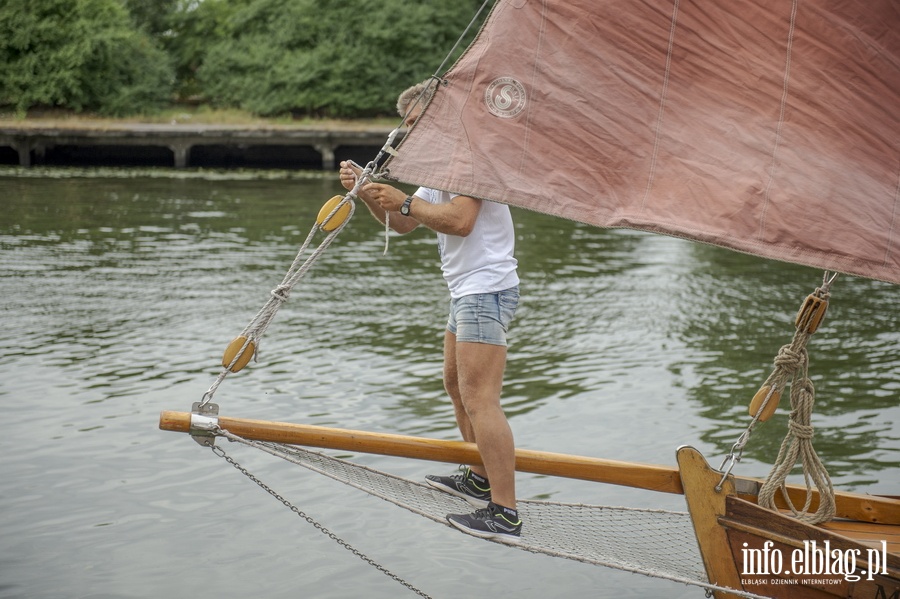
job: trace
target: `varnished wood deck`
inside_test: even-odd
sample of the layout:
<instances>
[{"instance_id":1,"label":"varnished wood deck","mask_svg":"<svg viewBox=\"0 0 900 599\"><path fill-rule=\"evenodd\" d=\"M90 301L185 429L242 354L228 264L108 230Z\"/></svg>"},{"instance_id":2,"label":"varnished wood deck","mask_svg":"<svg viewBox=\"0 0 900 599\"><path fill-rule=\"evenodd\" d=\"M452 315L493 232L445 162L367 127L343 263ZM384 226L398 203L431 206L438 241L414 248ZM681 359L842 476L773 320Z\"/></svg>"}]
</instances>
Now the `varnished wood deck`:
<instances>
[{"instance_id":1,"label":"varnished wood deck","mask_svg":"<svg viewBox=\"0 0 900 599\"><path fill-rule=\"evenodd\" d=\"M864 522L841 520L835 520L818 526L822 528L852 539L863 545L880 548L882 540L886 542L888 553L900 555L900 525L880 524Z\"/></svg>"}]
</instances>

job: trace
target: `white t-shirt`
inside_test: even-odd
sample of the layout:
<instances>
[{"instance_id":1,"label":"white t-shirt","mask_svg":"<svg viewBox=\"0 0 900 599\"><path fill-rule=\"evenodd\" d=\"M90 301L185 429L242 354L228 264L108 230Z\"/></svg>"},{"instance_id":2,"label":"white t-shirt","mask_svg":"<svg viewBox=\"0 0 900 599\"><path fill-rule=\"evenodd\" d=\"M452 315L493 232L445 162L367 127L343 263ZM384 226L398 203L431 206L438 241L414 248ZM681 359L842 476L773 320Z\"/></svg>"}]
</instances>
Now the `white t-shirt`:
<instances>
[{"instance_id":1,"label":"white t-shirt","mask_svg":"<svg viewBox=\"0 0 900 599\"><path fill-rule=\"evenodd\" d=\"M520 284L516 273L517 261L514 256L515 236L514 226L508 206L490 201L483 201L472 232L466 237L437 233L443 275L448 285L451 297L456 298L478 293L494 293ZM432 204L449 203L457 194L421 187L413 195Z\"/></svg>"}]
</instances>

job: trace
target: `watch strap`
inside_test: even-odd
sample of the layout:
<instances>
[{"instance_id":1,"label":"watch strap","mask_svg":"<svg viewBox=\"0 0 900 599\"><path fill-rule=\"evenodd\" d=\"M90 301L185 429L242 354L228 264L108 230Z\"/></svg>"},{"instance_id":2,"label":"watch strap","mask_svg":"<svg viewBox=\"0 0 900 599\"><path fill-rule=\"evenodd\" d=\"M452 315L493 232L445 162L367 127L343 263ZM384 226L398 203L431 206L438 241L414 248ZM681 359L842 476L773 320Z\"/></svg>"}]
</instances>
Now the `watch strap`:
<instances>
[{"instance_id":1,"label":"watch strap","mask_svg":"<svg viewBox=\"0 0 900 599\"><path fill-rule=\"evenodd\" d=\"M409 215L411 203L413 199L413 195L408 195L402 205L400 210L401 214L405 215Z\"/></svg>"}]
</instances>

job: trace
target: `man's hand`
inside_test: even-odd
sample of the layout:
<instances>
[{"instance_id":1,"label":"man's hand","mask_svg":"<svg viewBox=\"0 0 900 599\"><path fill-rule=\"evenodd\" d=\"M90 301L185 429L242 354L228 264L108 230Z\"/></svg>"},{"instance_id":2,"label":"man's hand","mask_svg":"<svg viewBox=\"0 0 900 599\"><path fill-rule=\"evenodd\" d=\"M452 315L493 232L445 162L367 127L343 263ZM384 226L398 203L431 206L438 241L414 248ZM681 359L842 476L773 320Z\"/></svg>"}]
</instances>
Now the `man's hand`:
<instances>
[{"instance_id":1,"label":"man's hand","mask_svg":"<svg viewBox=\"0 0 900 599\"><path fill-rule=\"evenodd\" d=\"M361 187L360 191L366 194L366 197L377 203L383 210L397 213L407 196L404 192L390 185L375 183L367 183Z\"/></svg>"},{"instance_id":2,"label":"man's hand","mask_svg":"<svg viewBox=\"0 0 900 599\"><path fill-rule=\"evenodd\" d=\"M389 185L369 182L360 187L357 194L358 198L362 200L376 220L385 225L387 218L387 212L398 212L406 197L404 192ZM362 173L362 169L350 161L341 161L340 166L340 181L344 188L351 191L355 186L359 177ZM391 228L401 234L407 233L417 227L419 223L416 219L396 214L390 221Z\"/></svg>"},{"instance_id":3,"label":"man's hand","mask_svg":"<svg viewBox=\"0 0 900 599\"><path fill-rule=\"evenodd\" d=\"M340 164L340 181L343 187L348 190L352 190L359 176L363 171L348 161L342 161Z\"/></svg>"},{"instance_id":4,"label":"man's hand","mask_svg":"<svg viewBox=\"0 0 900 599\"><path fill-rule=\"evenodd\" d=\"M385 211L398 211L406 197L405 193L389 185L369 182L359 188L358 193L359 197L365 201L374 203ZM348 190L352 190L363 170L350 161L341 161L340 166L340 180L343 187Z\"/></svg>"}]
</instances>

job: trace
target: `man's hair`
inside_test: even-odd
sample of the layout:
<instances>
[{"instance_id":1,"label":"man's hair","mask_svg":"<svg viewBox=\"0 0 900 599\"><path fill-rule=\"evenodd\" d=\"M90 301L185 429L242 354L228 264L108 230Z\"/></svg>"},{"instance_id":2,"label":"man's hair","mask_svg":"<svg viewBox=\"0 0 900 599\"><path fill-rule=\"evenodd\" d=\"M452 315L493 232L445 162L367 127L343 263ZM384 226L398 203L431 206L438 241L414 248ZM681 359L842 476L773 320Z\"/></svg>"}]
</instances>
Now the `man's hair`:
<instances>
[{"instance_id":1,"label":"man's hair","mask_svg":"<svg viewBox=\"0 0 900 599\"><path fill-rule=\"evenodd\" d=\"M405 117L411 106L419 99L423 107L429 103L434 94L436 83L433 79L428 79L410 87L401 93L398 98L396 107L399 114Z\"/></svg>"}]
</instances>

